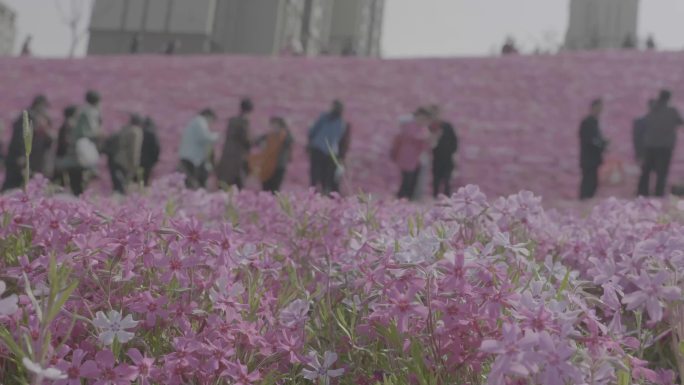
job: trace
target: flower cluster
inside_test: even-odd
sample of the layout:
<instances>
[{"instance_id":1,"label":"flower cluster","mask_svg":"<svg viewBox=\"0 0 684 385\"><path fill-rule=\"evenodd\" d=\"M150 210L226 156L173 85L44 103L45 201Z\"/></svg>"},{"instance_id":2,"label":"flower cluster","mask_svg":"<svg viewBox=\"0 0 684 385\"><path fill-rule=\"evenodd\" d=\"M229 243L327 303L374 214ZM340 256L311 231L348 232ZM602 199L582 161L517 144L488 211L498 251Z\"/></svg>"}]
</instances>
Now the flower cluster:
<instances>
[{"instance_id":1,"label":"flower cluster","mask_svg":"<svg viewBox=\"0 0 684 385\"><path fill-rule=\"evenodd\" d=\"M376 201L369 196L330 200L311 193L272 195L247 192L212 193L182 190L182 178L174 174L124 201L96 196L78 200L51 193L42 179L35 179L26 191L0 197L0 247L4 252L0 280L0 370L8 370L22 380L60 384L171 384L374 383L569 384L610 384L628 381L666 385L678 368L655 351L671 352L669 340L684 335L679 307L682 228L675 217L648 201L602 203L587 219L543 210L539 199L526 191L490 202L476 186L468 186L431 206L416 206L394 201Z\"/></svg>"}]
</instances>

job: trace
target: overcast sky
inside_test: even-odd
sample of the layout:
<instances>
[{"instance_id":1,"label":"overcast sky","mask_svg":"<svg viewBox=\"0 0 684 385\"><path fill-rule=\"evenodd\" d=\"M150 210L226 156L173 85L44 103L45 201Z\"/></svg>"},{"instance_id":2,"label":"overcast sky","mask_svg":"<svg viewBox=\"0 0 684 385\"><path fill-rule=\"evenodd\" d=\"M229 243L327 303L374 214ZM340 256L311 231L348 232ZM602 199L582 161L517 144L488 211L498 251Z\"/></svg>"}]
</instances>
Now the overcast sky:
<instances>
[{"instance_id":1,"label":"overcast sky","mask_svg":"<svg viewBox=\"0 0 684 385\"><path fill-rule=\"evenodd\" d=\"M514 36L524 50L533 50L536 46L545 47L562 42L567 24L568 0L386 0L386 9L383 40L383 51L386 57L443 56L462 56L485 55L498 51L507 34ZM61 3L67 8L71 0L1 0L18 12L18 36L15 43L17 51L27 33L34 35L33 50L37 56L64 56L68 54L70 42L69 30L63 22L56 4ZM684 49L684 0L642 0L638 34L642 36L653 34L660 47L670 49ZM77 51L81 54L85 53L86 37L81 42ZM87 27L86 16L82 22L82 31ZM74 0L87 2L92 0Z\"/></svg>"}]
</instances>

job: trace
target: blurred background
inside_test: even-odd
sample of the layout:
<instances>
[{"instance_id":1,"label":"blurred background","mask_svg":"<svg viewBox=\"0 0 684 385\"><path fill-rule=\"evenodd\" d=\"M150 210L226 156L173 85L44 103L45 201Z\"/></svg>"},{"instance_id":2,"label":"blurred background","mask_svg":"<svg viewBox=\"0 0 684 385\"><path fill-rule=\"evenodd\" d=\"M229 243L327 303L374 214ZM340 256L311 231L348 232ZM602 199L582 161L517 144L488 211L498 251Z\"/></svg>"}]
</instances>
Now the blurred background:
<instances>
[{"instance_id":1,"label":"blurred background","mask_svg":"<svg viewBox=\"0 0 684 385\"><path fill-rule=\"evenodd\" d=\"M563 0L388 0L250 0L196 0L190 1L154 0L0 0L0 55L18 54L27 36L34 36L30 45L33 55L50 57L81 56L91 53L123 53L129 50L134 34L141 34L141 51L161 51L174 37L179 40L179 53L222 52L273 54L294 45L311 55L330 54L379 55L386 58L438 56L480 56L498 54L507 36L513 38L520 53L554 52L562 48L604 48L621 45L627 34L632 34L636 44L645 44L650 35L661 49L676 50L684 48L684 2L677 0L638 1L634 0L575 1ZM582 28L588 42L577 44L583 37L572 29ZM596 3L600 10L587 10L588 3ZM586 28L594 18L596 26Z\"/></svg>"}]
</instances>

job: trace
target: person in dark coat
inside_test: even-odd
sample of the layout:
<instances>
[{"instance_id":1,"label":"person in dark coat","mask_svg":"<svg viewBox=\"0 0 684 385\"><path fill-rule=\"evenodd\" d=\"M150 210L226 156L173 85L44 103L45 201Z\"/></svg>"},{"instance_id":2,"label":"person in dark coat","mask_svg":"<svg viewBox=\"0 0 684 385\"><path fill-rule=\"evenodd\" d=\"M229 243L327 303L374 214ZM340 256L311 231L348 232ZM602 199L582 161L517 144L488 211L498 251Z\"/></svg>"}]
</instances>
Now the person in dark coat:
<instances>
[{"instance_id":1,"label":"person in dark coat","mask_svg":"<svg viewBox=\"0 0 684 385\"><path fill-rule=\"evenodd\" d=\"M430 131L437 137L437 141L433 149L432 154L433 197L437 198L441 192L447 196L451 196L451 179L454 168L454 162L453 158L458 148L458 138L451 123L441 119L439 106L430 106L430 112L431 118Z\"/></svg>"},{"instance_id":2,"label":"person in dark coat","mask_svg":"<svg viewBox=\"0 0 684 385\"><path fill-rule=\"evenodd\" d=\"M581 123L579 132L580 142L580 164L582 172L582 179L580 189L580 199L583 200L593 198L598 188L598 170L603 161L603 154L608 144L602 135L599 123L599 119L603 106L602 100L596 99L591 104L590 114Z\"/></svg>"},{"instance_id":3,"label":"person in dark coat","mask_svg":"<svg viewBox=\"0 0 684 385\"><path fill-rule=\"evenodd\" d=\"M648 115L652 112L656 102L654 99L650 99L648 103L648 110L647 114L639 118L634 120L633 127L633 145L634 149L635 159L640 165L643 160L645 151L644 146L644 138L645 132L647 128L647 121Z\"/></svg>"},{"instance_id":4,"label":"person in dark coat","mask_svg":"<svg viewBox=\"0 0 684 385\"><path fill-rule=\"evenodd\" d=\"M31 174L39 173L44 174L46 170L46 162L48 153L52 145L53 139L50 129L51 124L47 112L49 105L47 98L42 95L38 95L33 101L27 112L33 129L33 137L31 154L29 160L29 165ZM2 191L6 191L11 189L20 188L24 181L24 175L26 164L26 151L23 132L23 112L14 122L12 126L12 134L5 160L5 180L2 187Z\"/></svg>"},{"instance_id":5,"label":"person in dark coat","mask_svg":"<svg viewBox=\"0 0 684 385\"><path fill-rule=\"evenodd\" d=\"M247 158L251 147L250 136L250 124L249 117L255 107L250 99L246 98L241 101L239 115L229 119L226 136L220 161L217 167L217 176L220 183L229 186L236 186L240 189L244 187L244 179L247 169Z\"/></svg>"},{"instance_id":6,"label":"person in dark coat","mask_svg":"<svg viewBox=\"0 0 684 385\"><path fill-rule=\"evenodd\" d=\"M646 127L643 139L644 147L644 159L642 165L642 171L638 188L638 196L649 196L650 191L650 174L655 171L657 179L656 181L655 196L660 197L664 196L666 184L673 152L677 139L677 131L684 122L679 112L676 108L669 106L671 95L670 91L662 90L652 112L648 116L645 123Z\"/></svg>"},{"instance_id":7,"label":"person in dark coat","mask_svg":"<svg viewBox=\"0 0 684 385\"><path fill-rule=\"evenodd\" d=\"M145 186L149 186L149 182L153 168L158 163L161 150L155 122L150 117L146 117L143 123L143 134L142 151L140 161L140 166L143 172L142 178Z\"/></svg>"},{"instance_id":8,"label":"person in dark coat","mask_svg":"<svg viewBox=\"0 0 684 385\"><path fill-rule=\"evenodd\" d=\"M72 105L64 109L63 114L63 122L58 131L56 154L56 164L54 178L55 183L63 187L67 187L67 170L63 165L63 160L66 158L69 147L69 142L71 138L75 124L75 119L77 110L76 106Z\"/></svg>"}]
</instances>

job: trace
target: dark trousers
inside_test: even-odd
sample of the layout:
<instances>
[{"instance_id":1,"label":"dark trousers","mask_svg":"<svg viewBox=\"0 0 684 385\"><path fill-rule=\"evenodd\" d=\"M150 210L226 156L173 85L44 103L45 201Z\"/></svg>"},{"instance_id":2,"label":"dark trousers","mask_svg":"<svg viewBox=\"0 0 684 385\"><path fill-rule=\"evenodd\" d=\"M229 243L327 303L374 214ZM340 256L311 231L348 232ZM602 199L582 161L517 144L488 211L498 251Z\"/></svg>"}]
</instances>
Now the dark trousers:
<instances>
[{"instance_id":1,"label":"dark trousers","mask_svg":"<svg viewBox=\"0 0 684 385\"><path fill-rule=\"evenodd\" d=\"M280 187L284 178L285 172L285 168L276 169L274 174L271 178L266 181L262 182L262 190L274 193L280 190Z\"/></svg>"},{"instance_id":2,"label":"dark trousers","mask_svg":"<svg viewBox=\"0 0 684 385\"><path fill-rule=\"evenodd\" d=\"M186 188L191 189L205 188L207 180L209 175L204 164L196 166L191 162L182 158L181 163L181 169L186 177L185 182Z\"/></svg>"},{"instance_id":3,"label":"dark trousers","mask_svg":"<svg viewBox=\"0 0 684 385\"><path fill-rule=\"evenodd\" d=\"M125 194L126 180L125 173L124 169L120 166L113 162L108 162L108 166L112 182L113 190L121 194Z\"/></svg>"},{"instance_id":4,"label":"dark trousers","mask_svg":"<svg viewBox=\"0 0 684 385\"><path fill-rule=\"evenodd\" d=\"M399 199L406 198L410 200L413 198L417 184L420 166L413 171L402 171L402 178L401 182L400 189L397 195Z\"/></svg>"},{"instance_id":5,"label":"dark trousers","mask_svg":"<svg viewBox=\"0 0 684 385\"><path fill-rule=\"evenodd\" d=\"M335 182L336 165L332 156L316 149L310 149L310 169L311 187L320 187L320 192L326 195L333 191L337 192L337 185Z\"/></svg>"},{"instance_id":6,"label":"dark trousers","mask_svg":"<svg viewBox=\"0 0 684 385\"><path fill-rule=\"evenodd\" d=\"M72 193L76 196L80 196L84 191L84 169L79 167L75 167L68 170L69 180Z\"/></svg>"},{"instance_id":7,"label":"dark trousers","mask_svg":"<svg viewBox=\"0 0 684 385\"><path fill-rule=\"evenodd\" d=\"M589 199L594 197L598 187L598 165L596 166L582 167L582 179L580 187L580 199L582 200Z\"/></svg>"},{"instance_id":8,"label":"dark trousers","mask_svg":"<svg viewBox=\"0 0 684 385\"><path fill-rule=\"evenodd\" d=\"M5 191L13 189L21 188L23 184L24 180L24 173L22 168L18 165L14 163L7 162L5 172L5 179L2 187L2 191Z\"/></svg>"},{"instance_id":9,"label":"dark trousers","mask_svg":"<svg viewBox=\"0 0 684 385\"><path fill-rule=\"evenodd\" d=\"M453 170L453 167L446 167L444 168L433 168L432 172L433 174L433 195L436 199L440 193L444 194L446 196L451 196L451 178Z\"/></svg>"},{"instance_id":10,"label":"dark trousers","mask_svg":"<svg viewBox=\"0 0 684 385\"><path fill-rule=\"evenodd\" d=\"M143 167L142 175L143 179L143 182L145 186L149 186L150 179L152 171L152 167Z\"/></svg>"},{"instance_id":11,"label":"dark trousers","mask_svg":"<svg viewBox=\"0 0 684 385\"><path fill-rule=\"evenodd\" d=\"M648 148L647 147L642 165L642 173L639 181L638 192L639 196L649 196L650 186L650 174L655 171L656 174L656 181L655 196L661 197L664 196L667 179L672 158L673 149L669 148Z\"/></svg>"}]
</instances>

